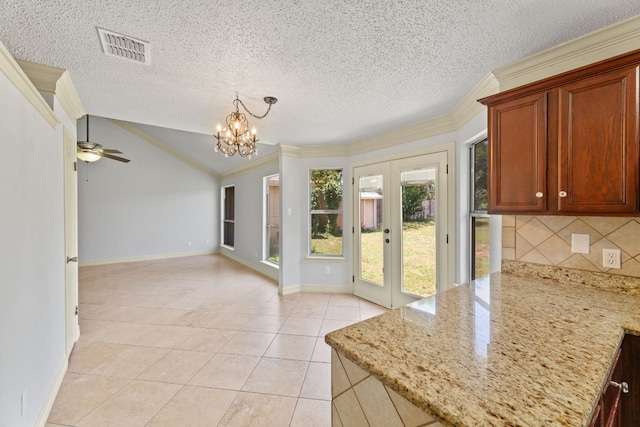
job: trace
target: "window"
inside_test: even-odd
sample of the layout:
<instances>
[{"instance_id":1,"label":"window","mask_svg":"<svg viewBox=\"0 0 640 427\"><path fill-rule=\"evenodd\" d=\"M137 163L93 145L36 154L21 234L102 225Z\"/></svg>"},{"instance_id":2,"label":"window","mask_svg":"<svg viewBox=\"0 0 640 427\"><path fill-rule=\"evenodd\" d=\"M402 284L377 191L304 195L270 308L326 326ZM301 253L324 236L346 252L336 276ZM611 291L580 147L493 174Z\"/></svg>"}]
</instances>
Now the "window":
<instances>
[{"instance_id":1,"label":"window","mask_svg":"<svg viewBox=\"0 0 640 427\"><path fill-rule=\"evenodd\" d=\"M470 225L471 247L471 272L470 276L472 280L486 276L490 274L490 238L489 215L487 214L488 200L488 140L484 139L471 145L470 150L470 163L471 167L470 180Z\"/></svg>"},{"instance_id":2,"label":"window","mask_svg":"<svg viewBox=\"0 0 640 427\"><path fill-rule=\"evenodd\" d=\"M279 174L264 177L264 192L265 196L264 203L265 224L264 243L264 248L265 260L279 265L279 247L280 217L280 187Z\"/></svg>"},{"instance_id":3,"label":"window","mask_svg":"<svg viewBox=\"0 0 640 427\"><path fill-rule=\"evenodd\" d=\"M310 171L310 244L309 253L313 256L342 256L343 252L342 237L342 192L343 188L342 175L342 169L321 169Z\"/></svg>"},{"instance_id":4,"label":"window","mask_svg":"<svg viewBox=\"0 0 640 427\"><path fill-rule=\"evenodd\" d=\"M234 228L235 224L234 215L234 205L235 201L234 194L234 186L230 186L222 188L223 206L223 216L222 214L223 222L223 243L225 246L234 247Z\"/></svg>"}]
</instances>

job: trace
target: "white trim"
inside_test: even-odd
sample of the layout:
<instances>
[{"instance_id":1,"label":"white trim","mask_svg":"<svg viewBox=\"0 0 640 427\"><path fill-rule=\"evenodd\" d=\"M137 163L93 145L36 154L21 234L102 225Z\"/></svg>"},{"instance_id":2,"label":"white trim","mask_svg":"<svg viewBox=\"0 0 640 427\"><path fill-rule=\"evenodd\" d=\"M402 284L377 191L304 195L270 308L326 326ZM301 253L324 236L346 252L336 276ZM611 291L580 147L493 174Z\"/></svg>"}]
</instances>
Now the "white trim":
<instances>
[{"instance_id":1,"label":"white trim","mask_svg":"<svg viewBox=\"0 0 640 427\"><path fill-rule=\"evenodd\" d=\"M206 166L200 163L195 161L156 138L131 124L131 123L115 119L111 119L107 118L107 120L133 135L150 144L164 151L179 160L180 160L198 170L216 179L220 179L220 175Z\"/></svg>"},{"instance_id":2,"label":"white trim","mask_svg":"<svg viewBox=\"0 0 640 427\"><path fill-rule=\"evenodd\" d=\"M76 120L86 114L69 74L67 70L26 61L20 60L15 60L34 85L38 91L54 95L58 100L69 118Z\"/></svg>"},{"instance_id":3,"label":"white trim","mask_svg":"<svg viewBox=\"0 0 640 427\"><path fill-rule=\"evenodd\" d=\"M279 281L279 269L275 269L271 267L267 268L262 268L266 266L261 261L259 265L251 263L242 258L238 257L230 252L220 251L220 254L227 257L232 260L249 268L256 272L261 274L277 282Z\"/></svg>"},{"instance_id":4,"label":"white trim","mask_svg":"<svg viewBox=\"0 0 640 427\"><path fill-rule=\"evenodd\" d=\"M593 32L538 53L512 64L505 66L494 71L500 83L500 90L506 90L577 68L629 52L640 49L640 15L639 15Z\"/></svg>"},{"instance_id":5,"label":"white trim","mask_svg":"<svg viewBox=\"0 0 640 427\"><path fill-rule=\"evenodd\" d=\"M39 427L44 427L46 424L50 413L68 368L68 359L64 356L62 363L57 372L53 382L49 389L49 391L41 408L37 419L34 426Z\"/></svg>"},{"instance_id":6,"label":"white trim","mask_svg":"<svg viewBox=\"0 0 640 427\"><path fill-rule=\"evenodd\" d=\"M0 69L14 86L47 122L54 130L60 122L58 118L34 85L2 43L0 41Z\"/></svg>"},{"instance_id":7,"label":"white trim","mask_svg":"<svg viewBox=\"0 0 640 427\"><path fill-rule=\"evenodd\" d=\"M315 256L311 255L307 255L304 260L311 261L321 261L325 262L330 261L344 262L348 260L347 259L344 255L331 257L332 256L322 255Z\"/></svg>"},{"instance_id":8,"label":"white trim","mask_svg":"<svg viewBox=\"0 0 640 427\"><path fill-rule=\"evenodd\" d=\"M270 166L278 164L279 160L279 154L277 151L263 156L258 157L257 159L228 171L224 172L220 174L221 179L226 179L235 176L248 173L254 171Z\"/></svg>"},{"instance_id":9,"label":"white trim","mask_svg":"<svg viewBox=\"0 0 640 427\"><path fill-rule=\"evenodd\" d=\"M56 97L67 114L71 119L76 120L87 114L83 106L71 79L69 72L66 70L57 82Z\"/></svg>"},{"instance_id":10,"label":"white trim","mask_svg":"<svg viewBox=\"0 0 640 427\"><path fill-rule=\"evenodd\" d=\"M278 292L280 295L284 296L300 292L301 290L301 285L295 285L293 286L283 287L279 287Z\"/></svg>"},{"instance_id":11,"label":"white trim","mask_svg":"<svg viewBox=\"0 0 640 427\"><path fill-rule=\"evenodd\" d=\"M171 258L187 257L192 256L209 255L219 253L218 250L205 250L203 251L196 251L173 253L160 254L134 257L98 260L82 262L79 262L79 267L93 266L113 264L134 262L156 260Z\"/></svg>"},{"instance_id":12,"label":"white trim","mask_svg":"<svg viewBox=\"0 0 640 427\"><path fill-rule=\"evenodd\" d=\"M477 99L497 93L500 85L493 73L489 73L481 82L477 84L451 112L442 116L362 140L349 144L333 144L323 145L293 146L278 144L282 155L301 158L318 157L346 157L378 150L450 132L454 132L487 108L478 102Z\"/></svg>"},{"instance_id":13,"label":"white trim","mask_svg":"<svg viewBox=\"0 0 640 427\"><path fill-rule=\"evenodd\" d=\"M448 156L450 175L451 173L451 162L455 162L455 150L456 142L447 142L447 143L430 146L414 150L395 153L379 157L358 161L350 164L349 168L353 177L353 169L357 167L390 161L413 157L445 151L449 152L449 151L453 152L454 156Z\"/></svg>"}]
</instances>

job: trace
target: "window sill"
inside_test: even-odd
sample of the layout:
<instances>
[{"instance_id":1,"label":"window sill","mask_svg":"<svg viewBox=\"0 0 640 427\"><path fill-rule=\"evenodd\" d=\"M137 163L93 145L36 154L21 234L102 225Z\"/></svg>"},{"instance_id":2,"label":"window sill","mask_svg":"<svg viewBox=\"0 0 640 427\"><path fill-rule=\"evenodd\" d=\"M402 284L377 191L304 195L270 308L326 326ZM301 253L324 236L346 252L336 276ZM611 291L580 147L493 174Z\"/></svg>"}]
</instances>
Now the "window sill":
<instances>
[{"instance_id":1,"label":"window sill","mask_svg":"<svg viewBox=\"0 0 640 427\"><path fill-rule=\"evenodd\" d=\"M263 261L265 260L259 262L264 265L276 269L274 270L279 270L279 265L268 261Z\"/></svg>"},{"instance_id":2,"label":"window sill","mask_svg":"<svg viewBox=\"0 0 640 427\"><path fill-rule=\"evenodd\" d=\"M331 261L337 261L342 262L348 260L343 256L306 256L305 259L311 261L324 261L322 262Z\"/></svg>"}]
</instances>

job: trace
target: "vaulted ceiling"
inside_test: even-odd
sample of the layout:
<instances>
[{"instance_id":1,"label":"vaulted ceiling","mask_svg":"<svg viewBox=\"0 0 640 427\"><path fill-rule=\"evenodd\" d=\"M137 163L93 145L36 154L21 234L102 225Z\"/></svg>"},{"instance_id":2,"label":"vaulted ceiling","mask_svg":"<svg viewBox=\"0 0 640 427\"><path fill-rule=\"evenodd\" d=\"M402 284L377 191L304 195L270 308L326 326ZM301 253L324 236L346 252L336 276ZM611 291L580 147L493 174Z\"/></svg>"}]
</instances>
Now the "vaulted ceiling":
<instances>
[{"instance_id":1,"label":"vaulted ceiling","mask_svg":"<svg viewBox=\"0 0 640 427\"><path fill-rule=\"evenodd\" d=\"M640 13L640 2L625 0L412 0L211 0L140 0L133 2L114 0L5 0L0 15L0 40L15 58L67 69L88 114L140 124L157 138L180 148L180 138L193 138L192 144L202 144L232 109L236 92L251 111L259 115L267 111L263 96L275 96L279 101L264 120L250 119L258 129L262 143L296 145L350 143L445 114L451 111L489 72L538 52ZM102 28L150 43L150 65L104 54L96 28Z\"/></svg>"}]
</instances>

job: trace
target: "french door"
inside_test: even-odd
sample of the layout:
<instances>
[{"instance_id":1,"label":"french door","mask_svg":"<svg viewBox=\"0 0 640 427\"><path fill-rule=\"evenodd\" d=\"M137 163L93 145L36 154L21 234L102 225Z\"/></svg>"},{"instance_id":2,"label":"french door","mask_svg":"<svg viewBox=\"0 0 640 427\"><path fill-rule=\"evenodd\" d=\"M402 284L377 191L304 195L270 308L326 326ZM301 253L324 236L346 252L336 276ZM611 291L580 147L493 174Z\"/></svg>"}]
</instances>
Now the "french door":
<instances>
[{"instance_id":1,"label":"french door","mask_svg":"<svg viewBox=\"0 0 640 427\"><path fill-rule=\"evenodd\" d=\"M447 151L388 161L354 168L354 274L354 294L385 307L394 308L433 294L448 286L448 263L452 262L447 255L448 216L447 165Z\"/></svg>"}]
</instances>

